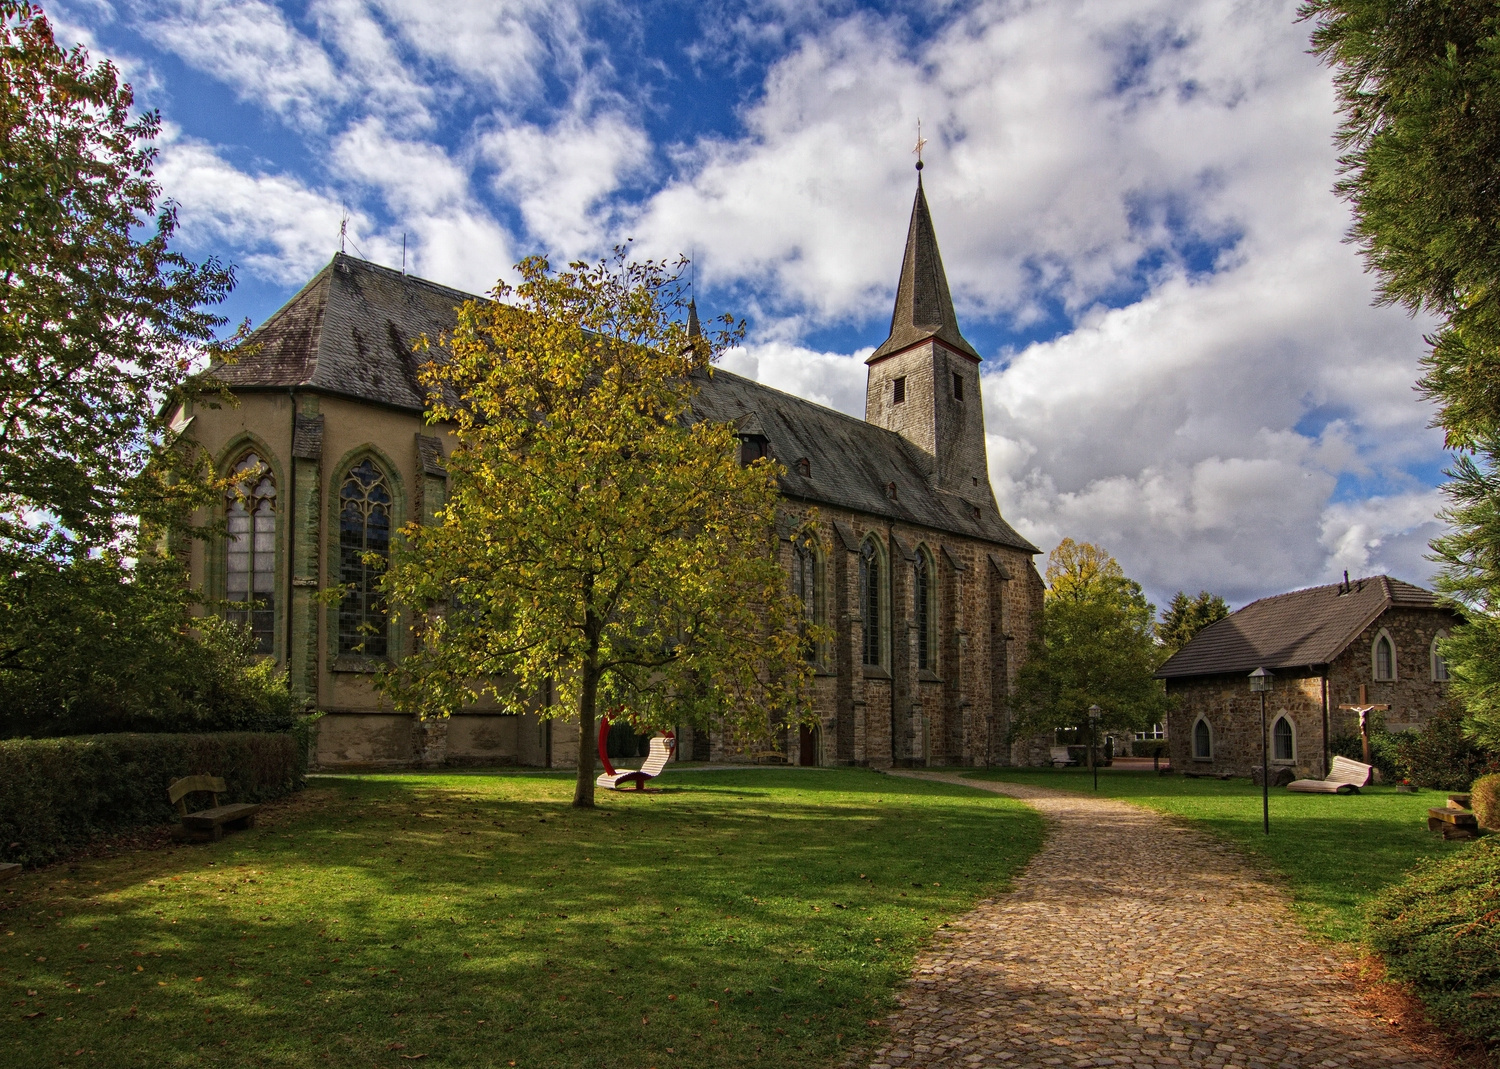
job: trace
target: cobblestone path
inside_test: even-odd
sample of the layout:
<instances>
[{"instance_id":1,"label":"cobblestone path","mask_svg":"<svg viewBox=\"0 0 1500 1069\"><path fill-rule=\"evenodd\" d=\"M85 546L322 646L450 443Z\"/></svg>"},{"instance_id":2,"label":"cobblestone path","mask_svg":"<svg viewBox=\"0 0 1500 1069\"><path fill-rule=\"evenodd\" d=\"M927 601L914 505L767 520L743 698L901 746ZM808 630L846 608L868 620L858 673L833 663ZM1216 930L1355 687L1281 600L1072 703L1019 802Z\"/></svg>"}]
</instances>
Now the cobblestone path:
<instances>
[{"instance_id":1,"label":"cobblestone path","mask_svg":"<svg viewBox=\"0 0 1500 1069\"><path fill-rule=\"evenodd\" d=\"M1442 1069L1444 1058L1415 1048L1381 1021L1355 1012L1352 983L1340 972L1345 963L1307 940L1290 913L1287 896L1222 843L1124 802L1080 797L1037 787L922 773L926 777L994 791L1025 800L1049 821L1048 840L1009 893L981 903L920 956L900 1009L890 1020L891 1040L874 1054L871 1069L1128 1066L1368 1067L1372 1069Z\"/></svg>"}]
</instances>

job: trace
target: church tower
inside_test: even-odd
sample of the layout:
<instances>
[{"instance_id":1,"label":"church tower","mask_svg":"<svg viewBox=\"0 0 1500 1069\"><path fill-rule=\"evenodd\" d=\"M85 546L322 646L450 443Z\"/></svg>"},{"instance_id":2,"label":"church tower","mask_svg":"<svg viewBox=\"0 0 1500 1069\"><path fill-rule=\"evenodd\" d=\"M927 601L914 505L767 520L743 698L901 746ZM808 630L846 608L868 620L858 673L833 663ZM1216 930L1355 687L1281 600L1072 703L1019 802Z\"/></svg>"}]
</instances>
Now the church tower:
<instances>
[{"instance_id":1,"label":"church tower","mask_svg":"<svg viewBox=\"0 0 1500 1069\"><path fill-rule=\"evenodd\" d=\"M936 488L957 494L975 504L996 507L988 477L979 376L981 357L960 333L921 179L921 164L889 336L868 359L866 421L902 435L932 458L931 479Z\"/></svg>"}]
</instances>

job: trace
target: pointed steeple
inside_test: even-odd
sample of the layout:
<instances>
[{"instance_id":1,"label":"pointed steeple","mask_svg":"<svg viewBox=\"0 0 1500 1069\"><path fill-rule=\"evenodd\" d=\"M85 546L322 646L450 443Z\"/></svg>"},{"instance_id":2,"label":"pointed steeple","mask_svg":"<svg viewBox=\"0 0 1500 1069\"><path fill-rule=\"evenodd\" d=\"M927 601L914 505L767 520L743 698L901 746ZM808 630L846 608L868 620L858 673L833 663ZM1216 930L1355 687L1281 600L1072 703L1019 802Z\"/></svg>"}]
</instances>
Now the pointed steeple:
<instances>
[{"instance_id":1,"label":"pointed steeple","mask_svg":"<svg viewBox=\"0 0 1500 1069\"><path fill-rule=\"evenodd\" d=\"M702 333L695 300L694 298L690 298L688 309L688 321L687 330L689 338L697 338L702 337Z\"/></svg>"},{"instance_id":2,"label":"pointed steeple","mask_svg":"<svg viewBox=\"0 0 1500 1069\"><path fill-rule=\"evenodd\" d=\"M918 181L889 336L866 361L871 363L933 338L977 361L981 358L960 332L919 171Z\"/></svg>"}]
</instances>

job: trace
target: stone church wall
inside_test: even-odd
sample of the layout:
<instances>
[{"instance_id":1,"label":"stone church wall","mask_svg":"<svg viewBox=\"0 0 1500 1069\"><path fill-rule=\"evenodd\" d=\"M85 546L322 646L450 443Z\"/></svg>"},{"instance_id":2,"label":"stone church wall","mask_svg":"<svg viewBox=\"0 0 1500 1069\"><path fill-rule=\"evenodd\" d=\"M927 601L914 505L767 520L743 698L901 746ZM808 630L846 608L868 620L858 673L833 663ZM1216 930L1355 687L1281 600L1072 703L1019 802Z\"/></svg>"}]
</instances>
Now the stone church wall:
<instances>
[{"instance_id":1,"label":"stone church wall","mask_svg":"<svg viewBox=\"0 0 1500 1069\"><path fill-rule=\"evenodd\" d=\"M1338 706L1357 703L1362 684L1369 703L1392 706L1383 716L1387 730L1418 730L1450 702L1447 685L1432 678L1430 652L1434 636L1454 626L1458 619L1446 610L1390 608L1356 637L1326 669L1327 738L1359 735L1358 715ZM1216 774L1249 775L1261 762L1260 700L1249 689L1247 674L1167 681L1167 692L1178 703L1168 719L1169 747L1175 769ZM1295 760L1281 763L1293 768L1300 778L1324 776L1324 674L1311 668L1297 672L1279 671L1267 696L1267 732L1280 715L1286 715L1294 730ZM1373 646L1381 632L1390 636L1396 651L1396 680L1375 680ZM1213 740L1212 757L1207 760L1193 757L1193 728L1200 717L1209 724Z\"/></svg>"}]
</instances>

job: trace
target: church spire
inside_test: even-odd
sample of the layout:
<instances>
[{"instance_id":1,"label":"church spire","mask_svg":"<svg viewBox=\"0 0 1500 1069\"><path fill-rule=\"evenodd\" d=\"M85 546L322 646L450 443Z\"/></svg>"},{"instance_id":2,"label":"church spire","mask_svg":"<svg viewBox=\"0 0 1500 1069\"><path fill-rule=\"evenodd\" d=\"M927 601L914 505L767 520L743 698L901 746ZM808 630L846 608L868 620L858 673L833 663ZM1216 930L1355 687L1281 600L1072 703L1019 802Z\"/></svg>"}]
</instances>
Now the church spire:
<instances>
[{"instance_id":1,"label":"church spire","mask_svg":"<svg viewBox=\"0 0 1500 1069\"><path fill-rule=\"evenodd\" d=\"M933 338L977 361L981 358L960 332L920 174L920 159L918 181L889 336L866 361L872 363Z\"/></svg>"},{"instance_id":2,"label":"church spire","mask_svg":"<svg viewBox=\"0 0 1500 1069\"><path fill-rule=\"evenodd\" d=\"M689 338L700 338L702 334L695 298L690 298L688 309L688 317L687 332Z\"/></svg>"}]
</instances>

